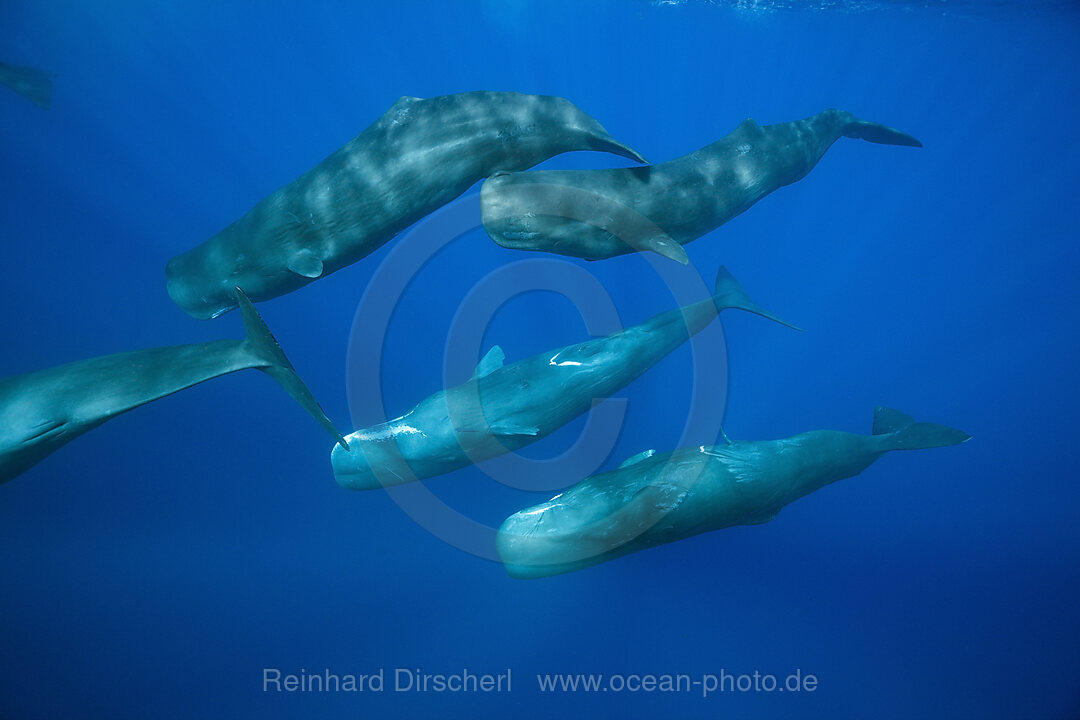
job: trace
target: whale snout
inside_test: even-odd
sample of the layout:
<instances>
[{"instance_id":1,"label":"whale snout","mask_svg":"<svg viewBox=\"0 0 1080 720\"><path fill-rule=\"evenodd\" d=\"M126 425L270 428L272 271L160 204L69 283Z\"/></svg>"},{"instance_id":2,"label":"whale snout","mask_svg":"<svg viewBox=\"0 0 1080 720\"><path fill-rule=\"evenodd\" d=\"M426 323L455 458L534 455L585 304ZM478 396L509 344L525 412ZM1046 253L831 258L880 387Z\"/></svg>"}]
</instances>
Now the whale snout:
<instances>
[{"instance_id":1,"label":"whale snout","mask_svg":"<svg viewBox=\"0 0 1080 720\"><path fill-rule=\"evenodd\" d=\"M235 291L232 285L217 284L208 279L197 260L191 257L191 253L185 253L171 259L166 266L166 285L169 296L178 306L190 315L198 319L212 319L237 307Z\"/></svg>"},{"instance_id":2,"label":"whale snout","mask_svg":"<svg viewBox=\"0 0 1080 720\"><path fill-rule=\"evenodd\" d=\"M335 445L331 453L331 462L336 481L341 487L351 490L373 490L404 483L417 479L415 475L402 458L395 445L363 438L357 433L345 437L348 444L348 450L340 444Z\"/></svg>"},{"instance_id":3,"label":"whale snout","mask_svg":"<svg viewBox=\"0 0 1080 720\"><path fill-rule=\"evenodd\" d=\"M336 481L343 488L353 490L367 490L381 487L361 447L362 442L349 435L346 439L349 444L349 450L339 444L335 445L331 453L331 462Z\"/></svg>"},{"instance_id":4,"label":"whale snout","mask_svg":"<svg viewBox=\"0 0 1080 720\"><path fill-rule=\"evenodd\" d=\"M481 190L481 217L484 228L491 238L499 245L511 249L538 249L543 243L542 232L535 226L539 219L536 213L521 205L514 173L497 173L484 181Z\"/></svg>"}]
</instances>

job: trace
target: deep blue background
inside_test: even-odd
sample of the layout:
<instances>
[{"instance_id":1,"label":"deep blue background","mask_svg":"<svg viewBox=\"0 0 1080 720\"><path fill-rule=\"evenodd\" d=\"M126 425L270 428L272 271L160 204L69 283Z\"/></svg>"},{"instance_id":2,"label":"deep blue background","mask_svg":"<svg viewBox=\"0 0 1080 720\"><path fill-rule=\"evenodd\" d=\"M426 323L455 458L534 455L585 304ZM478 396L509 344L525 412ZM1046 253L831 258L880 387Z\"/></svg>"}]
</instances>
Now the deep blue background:
<instances>
[{"instance_id":1,"label":"deep blue background","mask_svg":"<svg viewBox=\"0 0 1080 720\"><path fill-rule=\"evenodd\" d=\"M261 373L237 373L104 424L0 490L0 718L383 717L569 716L790 717L1076 717L1080 709L1080 554L1076 358L1080 17L1074 7L894 7L863 13L796 11L753 13L704 4L659 7L643 1L191 2L163 5L132 2L6 2L0 5L0 59L57 71L54 108L47 113L0 87L0 377L126 349L240 335L238 316L198 323L173 306L164 290L163 266L361 131L404 93L424 97L481 88L565 95L656 162L714 141L750 115L763 124L801 118L833 105L910 132L926 143L923 151L840 140L812 173L688 248L705 276L724 262L761 303L807 328L801 335L749 316L724 317L731 380L726 429L737 439L776 438L819 427L868 432L876 403L972 432L967 446L888 456L862 475L798 501L770 523L702 536L563 577L525 583L428 535L382 493L351 494L334 484L324 434ZM442 383L442 347L450 317L472 281L521 256L472 233L436 259L406 298L387 339L385 398L390 412L402 412ZM344 364L355 306L387 247L358 264L259 309L338 425L350 426ZM814 672L821 682L814 694L540 696L536 672L720 672ZM512 695L282 695L261 693L262 667L363 672L382 666L515 673ZM684 347L628 389L630 420L607 466L646 447L671 448L685 415L692 357ZM577 310L549 292L516 298L495 318L487 336L513 359L584 338ZM589 264L630 324L670 307L673 300L640 257ZM464 512L489 525L544 496L505 490L471 468L427 484ZM585 153L553 159L548 167L612 166L620 159ZM530 453L556 453L573 439L571 431Z\"/></svg>"}]
</instances>

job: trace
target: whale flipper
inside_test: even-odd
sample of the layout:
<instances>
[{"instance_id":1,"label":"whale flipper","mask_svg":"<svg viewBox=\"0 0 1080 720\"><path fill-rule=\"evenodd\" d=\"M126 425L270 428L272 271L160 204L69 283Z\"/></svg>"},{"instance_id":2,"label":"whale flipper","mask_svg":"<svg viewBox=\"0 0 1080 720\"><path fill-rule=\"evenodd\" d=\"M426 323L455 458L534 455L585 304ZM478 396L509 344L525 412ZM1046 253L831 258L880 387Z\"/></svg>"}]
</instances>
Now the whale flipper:
<instances>
[{"instance_id":1,"label":"whale flipper","mask_svg":"<svg viewBox=\"0 0 1080 720\"><path fill-rule=\"evenodd\" d=\"M323 262L309 250L303 250L287 262L287 268L292 272L300 276L313 279L322 276L324 269Z\"/></svg>"},{"instance_id":2,"label":"whale flipper","mask_svg":"<svg viewBox=\"0 0 1080 720\"><path fill-rule=\"evenodd\" d=\"M674 239L665 235L658 235L639 241L632 240L628 243L638 251L651 251L684 265L689 264L689 258L684 248Z\"/></svg>"},{"instance_id":3,"label":"whale flipper","mask_svg":"<svg viewBox=\"0 0 1080 720\"><path fill-rule=\"evenodd\" d=\"M718 310L731 309L739 309L756 314L793 329L801 331L799 327L787 322L763 308L752 300L734 277L725 267L720 266L715 283L714 300Z\"/></svg>"},{"instance_id":4,"label":"whale flipper","mask_svg":"<svg viewBox=\"0 0 1080 720\"><path fill-rule=\"evenodd\" d=\"M270 376L284 388L344 449L348 450L347 443L320 406L308 387L296 373L290 362L249 299L240 288L236 286L235 290L246 333L245 345L247 350L267 364L259 369Z\"/></svg>"},{"instance_id":5,"label":"whale flipper","mask_svg":"<svg viewBox=\"0 0 1080 720\"><path fill-rule=\"evenodd\" d=\"M845 137L865 140L872 143L896 145L914 147L923 147L922 143L911 135L878 123L856 119L846 125L843 132Z\"/></svg>"},{"instance_id":6,"label":"whale flipper","mask_svg":"<svg viewBox=\"0 0 1080 720\"><path fill-rule=\"evenodd\" d=\"M886 450L909 450L951 446L963 443L969 440L971 436L960 430L939 424L915 422L913 418L899 411L878 406L875 410L874 435L882 438Z\"/></svg>"}]
</instances>

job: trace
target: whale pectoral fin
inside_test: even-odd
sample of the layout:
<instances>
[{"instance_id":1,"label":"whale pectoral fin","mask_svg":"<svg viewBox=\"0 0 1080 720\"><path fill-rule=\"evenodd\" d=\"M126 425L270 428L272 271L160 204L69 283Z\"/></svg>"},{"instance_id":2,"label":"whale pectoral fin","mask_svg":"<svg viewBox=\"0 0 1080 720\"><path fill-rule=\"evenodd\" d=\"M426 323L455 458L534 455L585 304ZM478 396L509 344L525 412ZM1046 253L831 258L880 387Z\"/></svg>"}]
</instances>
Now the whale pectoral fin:
<instances>
[{"instance_id":1,"label":"whale pectoral fin","mask_svg":"<svg viewBox=\"0 0 1080 720\"><path fill-rule=\"evenodd\" d=\"M655 454L655 449L649 449L632 456L623 461L618 467L621 469L641 462L651 457Z\"/></svg>"},{"instance_id":2,"label":"whale pectoral fin","mask_svg":"<svg viewBox=\"0 0 1080 720\"><path fill-rule=\"evenodd\" d=\"M487 376L499 369L503 367L505 356L504 352L499 345L494 345L479 362L474 373L474 378L479 379Z\"/></svg>"},{"instance_id":3,"label":"whale pectoral fin","mask_svg":"<svg viewBox=\"0 0 1080 720\"><path fill-rule=\"evenodd\" d=\"M655 252L665 257L685 265L689 264L689 258L684 248L679 243L669 236L665 235L660 235L647 238L637 242L630 242L631 246L637 250L642 252L647 251Z\"/></svg>"},{"instance_id":4,"label":"whale pectoral fin","mask_svg":"<svg viewBox=\"0 0 1080 720\"><path fill-rule=\"evenodd\" d=\"M524 426L511 423L495 423L490 426L491 432L496 435L511 436L521 435L534 436L539 435L539 428L535 426Z\"/></svg>"},{"instance_id":5,"label":"whale pectoral fin","mask_svg":"<svg viewBox=\"0 0 1080 720\"><path fill-rule=\"evenodd\" d=\"M287 268L292 272L301 276L314 279L320 277L323 273L324 269L323 262L309 250L302 250L291 258L287 264Z\"/></svg>"}]
</instances>

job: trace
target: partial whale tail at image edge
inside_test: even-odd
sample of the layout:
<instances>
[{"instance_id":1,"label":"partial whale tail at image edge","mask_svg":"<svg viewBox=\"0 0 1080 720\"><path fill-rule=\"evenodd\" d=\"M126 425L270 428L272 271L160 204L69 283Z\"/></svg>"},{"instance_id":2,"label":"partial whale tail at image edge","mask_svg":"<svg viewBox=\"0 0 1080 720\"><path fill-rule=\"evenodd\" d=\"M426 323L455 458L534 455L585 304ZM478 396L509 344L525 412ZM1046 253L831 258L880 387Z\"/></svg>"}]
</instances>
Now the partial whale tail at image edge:
<instances>
[{"instance_id":1,"label":"partial whale tail at image edge","mask_svg":"<svg viewBox=\"0 0 1080 720\"><path fill-rule=\"evenodd\" d=\"M616 140L601 128L603 134L591 138L591 149L595 151L609 153L629 159L644 165L648 164L646 158L629 146Z\"/></svg>"},{"instance_id":2,"label":"partial whale tail at image edge","mask_svg":"<svg viewBox=\"0 0 1080 720\"><path fill-rule=\"evenodd\" d=\"M882 436L888 450L909 450L951 446L961 444L970 440L971 436L960 430L939 424L917 422L911 417L897 410L878 406L874 412L873 435Z\"/></svg>"},{"instance_id":3,"label":"partial whale tail at image edge","mask_svg":"<svg viewBox=\"0 0 1080 720\"><path fill-rule=\"evenodd\" d=\"M246 333L244 344L249 351L265 362L267 366L258 368L276 381L344 448L348 450L348 444L325 413L307 386L298 375L269 329L256 310L252 302L238 286L235 290Z\"/></svg>"},{"instance_id":4,"label":"partial whale tail at image edge","mask_svg":"<svg viewBox=\"0 0 1080 720\"><path fill-rule=\"evenodd\" d=\"M726 309L740 309L764 317L787 327L801 331L799 327L784 320L754 302L730 272L722 265L717 274L713 298L718 311L722 311Z\"/></svg>"},{"instance_id":5,"label":"partial whale tail at image edge","mask_svg":"<svg viewBox=\"0 0 1080 720\"><path fill-rule=\"evenodd\" d=\"M18 66L0 63L0 82L21 95L39 107L46 110L50 109L52 104L53 82L57 75L51 72L30 67Z\"/></svg>"},{"instance_id":6,"label":"partial whale tail at image edge","mask_svg":"<svg viewBox=\"0 0 1080 720\"><path fill-rule=\"evenodd\" d=\"M916 147L923 147L922 143L914 137L906 133L878 123L853 118L844 128L843 133L845 137L865 140L872 143Z\"/></svg>"}]
</instances>

